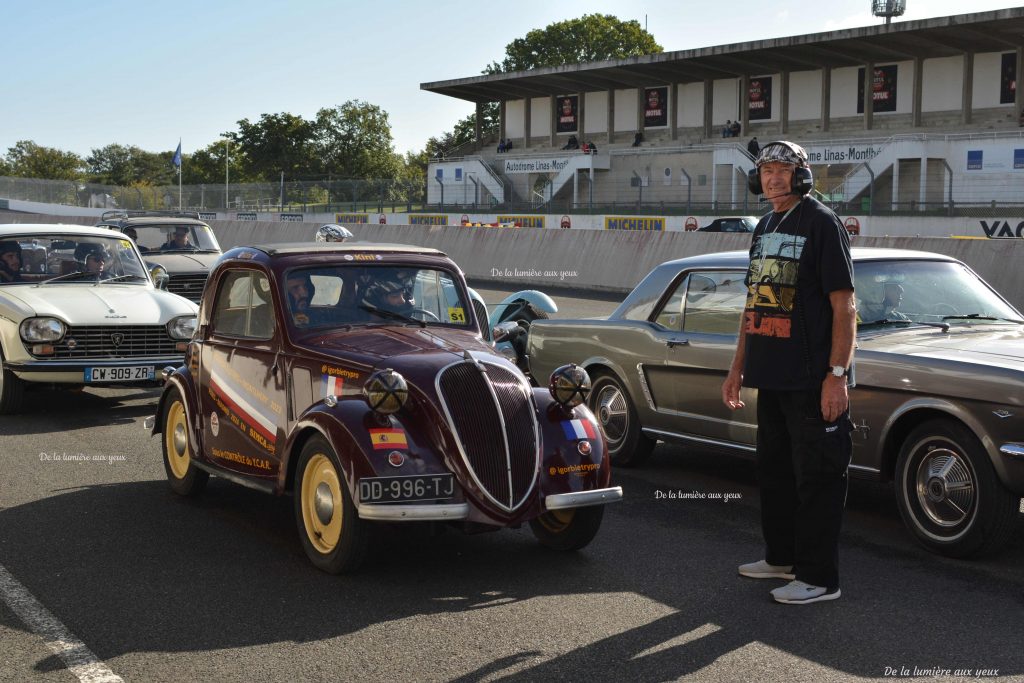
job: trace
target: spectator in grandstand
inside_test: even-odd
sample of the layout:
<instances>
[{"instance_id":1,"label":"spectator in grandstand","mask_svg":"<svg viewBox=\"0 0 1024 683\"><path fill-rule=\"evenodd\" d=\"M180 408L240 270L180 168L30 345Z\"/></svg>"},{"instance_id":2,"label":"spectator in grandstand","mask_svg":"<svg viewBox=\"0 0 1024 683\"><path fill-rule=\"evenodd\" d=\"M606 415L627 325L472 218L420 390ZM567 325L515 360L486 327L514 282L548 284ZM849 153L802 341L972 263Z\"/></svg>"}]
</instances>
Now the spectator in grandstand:
<instances>
[{"instance_id":1,"label":"spectator in grandstand","mask_svg":"<svg viewBox=\"0 0 1024 683\"><path fill-rule=\"evenodd\" d=\"M506 149L506 144L504 139L500 139L497 148L497 153L504 153Z\"/></svg>"},{"instance_id":2,"label":"spectator in grandstand","mask_svg":"<svg viewBox=\"0 0 1024 683\"><path fill-rule=\"evenodd\" d=\"M512 140L513 139L510 138L506 139L505 150L506 152L511 151L513 147Z\"/></svg>"},{"instance_id":3,"label":"spectator in grandstand","mask_svg":"<svg viewBox=\"0 0 1024 683\"><path fill-rule=\"evenodd\" d=\"M739 137L741 133L741 123L737 120L733 122L730 130L732 137Z\"/></svg>"},{"instance_id":4,"label":"spectator in grandstand","mask_svg":"<svg viewBox=\"0 0 1024 683\"><path fill-rule=\"evenodd\" d=\"M598 150L596 146L592 141L588 141L589 151L590 154L595 155L597 154Z\"/></svg>"},{"instance_id":5,"label":"spectator in grandstand","mask_svg":"<svg viewBox=\"0 0 1024 683\"><path fill-rule=\"evenodd\" d=\"M640 147L643 140L643 133L639 131L635 133L634 139L632 145L634 147Z\"/></svg>"},{"instance_id":6,"label":"spectator in grandstand","mask_svg":"<svg viewBox=\"0 0 1024 683\"><path fill-rule=\"evenodd\" d=\"M748 152L752 158L756 160L760 152L760 146L756 136L754 136L749 142L747 148Z\"/></svg>"},{"instance_id":7,"label":"spectator in grandstand","mask_svg":"<svg viewBox=\"0 0 1024 683\"><path fill-rule=\"evenodd\" d=\"M565 150L572 150L579 149L579 143L577 138L575 135L571 135L568 140L566 144L560 149Z\"/></svg>"},{"instance_id":8,"label":"spectator in grandstand","mask_svg":"<svg viewBox=\"0 0 1024 683\"><path fill-rule=\"evenodd\" d=\"M20 282L22 279L20 273L22 265L22 250L19 242L5 240L0 243L0 283L13 282Z\"/></svg>"},{"instance_id":9,"label":"spectator in grandstand","mask_svg":"<svg viewBox=\"0 0 1024 683\"><path fill-rule=\"evenodd\" d=\"M732 124L731 120L728 120L722 130L722 138L732 137Z\"/></svg>"},{"instance_id":10,"label":"spectator in grandstand","mask_svg":"<svg viewBox=\"0 0 1024 683\"><path fill-rule=\"evenodd\" d=\"M590 149L588 141L584 141L581 147L581 151L585 154L590 154Z\"/></svg>"}]
</instances>

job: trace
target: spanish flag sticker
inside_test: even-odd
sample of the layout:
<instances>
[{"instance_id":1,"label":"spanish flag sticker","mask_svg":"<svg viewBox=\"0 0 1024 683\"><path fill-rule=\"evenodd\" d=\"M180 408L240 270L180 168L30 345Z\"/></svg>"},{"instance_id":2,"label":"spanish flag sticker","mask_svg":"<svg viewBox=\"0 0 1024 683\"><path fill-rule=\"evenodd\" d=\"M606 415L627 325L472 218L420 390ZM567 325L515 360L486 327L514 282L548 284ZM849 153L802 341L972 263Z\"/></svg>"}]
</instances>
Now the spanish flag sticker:
<instances>
[{"instance_id":1,"label":"spanish flag sticker","mask_svg":"<svg viewBox=\"0 0 1024 683\"><path fill-rule=\"evenodd\" d=\"M369 429L373 449L383 449L406 448L408 447L406 435L404 431L400 429Z\"/></svg>"}]
</instances>

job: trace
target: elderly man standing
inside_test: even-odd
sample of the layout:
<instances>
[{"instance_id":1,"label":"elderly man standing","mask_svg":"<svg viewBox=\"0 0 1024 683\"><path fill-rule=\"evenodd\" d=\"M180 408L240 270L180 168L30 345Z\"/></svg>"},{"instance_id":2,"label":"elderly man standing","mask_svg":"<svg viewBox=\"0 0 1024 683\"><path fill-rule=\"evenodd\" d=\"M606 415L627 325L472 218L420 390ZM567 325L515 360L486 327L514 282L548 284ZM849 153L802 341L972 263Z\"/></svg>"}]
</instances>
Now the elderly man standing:
<instances>
[{"instance_id":1,"label":"elderly man standing","mask_svg":"<svg viewBox=\"0 0 1024 683\"><path fill-rule=\"evenodd\" d=\"M847 473L852 447L847 380L852 359L856 324L852 263L847 232L834 212L809 196L813 183L805 150L792 142L769 142L763 147L748 181L754 194L763 194L774 209L760 220L753 235L747 279L748 293L734 360L722 388L722 399L730 409L742 408L741 387L757 388L757 457L763 534L766 546L765 559L738 567L740 574L747 577L792 579L790 583L771 592L774 601L789 604L803 604L839 598L838 542L848 482Z\"/></svg>"}]
</instances>

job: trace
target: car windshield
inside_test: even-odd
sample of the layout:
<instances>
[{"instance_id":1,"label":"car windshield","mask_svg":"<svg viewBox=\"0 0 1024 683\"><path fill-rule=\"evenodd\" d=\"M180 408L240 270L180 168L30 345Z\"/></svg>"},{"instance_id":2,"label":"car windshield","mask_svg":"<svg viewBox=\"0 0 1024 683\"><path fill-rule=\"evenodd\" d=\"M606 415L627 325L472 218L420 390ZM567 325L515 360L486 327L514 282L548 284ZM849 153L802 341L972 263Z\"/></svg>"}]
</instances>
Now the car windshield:
<instances>
[{"instance_id":1,"label":"car windshield","mask_svg":"<svg viewBox=\"0 0 1024 683\"><path fill-rule=\"evenodd\" d=\"M857 262L855 266L855 293L857 301L859 328L896 323L949 324L967 323L979 320L1002 322L1021 321L1021 314L1003 300L963 264L941 261L911 260L885 260L887 261Z\"/></svg>"},{"instance_id":2,"label":"car windshield","mask_svg":"<svg viewBox=\"0 0 1024 683\"><path fill-rule=\"evenodd\" d=\"M148 225L130 225L118 229L123 233L134 239L142 253L183 251L221 252L220 248L211 228L204 224L183 223L179 224L163 223Z\"/></svg>"},{"instance_id":3,"label":"car windshield","mask_svg":"<svg viewBox=\"0 0 1024 683\"><path fill-rule=\"evenodd\" d=\"M382 266L338 265L323 267L296 268L288 271L282 285L281 297L288 309L286 318L299 330L318 329L348 325L389 324L441 325L470 328L471 324L468 305L451 272L430 268Z\"/></svg>"},{"instance_id":4,"label":"car windshield","mask_svg":"<svg viewBox=\"0 0 1024 683\"><path fill-rule=\"evenodd\" d=\"M149 282L148 274L131 242L119 235L112 233L109 237L71 234L41 234L6 236L0 237L0 286L114 280L129 284L144 284Z\"/></svg>"}]
</instances>

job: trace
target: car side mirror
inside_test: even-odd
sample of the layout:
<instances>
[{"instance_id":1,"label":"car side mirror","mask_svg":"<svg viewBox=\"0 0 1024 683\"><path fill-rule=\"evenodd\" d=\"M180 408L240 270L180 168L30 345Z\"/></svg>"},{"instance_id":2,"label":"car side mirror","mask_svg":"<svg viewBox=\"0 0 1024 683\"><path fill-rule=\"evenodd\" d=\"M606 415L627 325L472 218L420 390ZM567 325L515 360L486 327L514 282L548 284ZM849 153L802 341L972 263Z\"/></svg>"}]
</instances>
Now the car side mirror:
<instances>
[{"instance_id":1,"label":"car side mirror","mask_svg":"<svg viewBox=\"0 0 1024 683\"><path fill-rule=\"evenodd\" d=\"M168 287L169 277L166 273L162 273L154 276L154 283L156 288L162 290L166 291Z\"/></svg>"}]
</instances>

